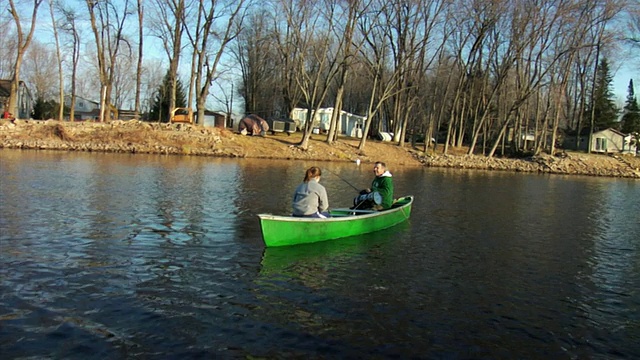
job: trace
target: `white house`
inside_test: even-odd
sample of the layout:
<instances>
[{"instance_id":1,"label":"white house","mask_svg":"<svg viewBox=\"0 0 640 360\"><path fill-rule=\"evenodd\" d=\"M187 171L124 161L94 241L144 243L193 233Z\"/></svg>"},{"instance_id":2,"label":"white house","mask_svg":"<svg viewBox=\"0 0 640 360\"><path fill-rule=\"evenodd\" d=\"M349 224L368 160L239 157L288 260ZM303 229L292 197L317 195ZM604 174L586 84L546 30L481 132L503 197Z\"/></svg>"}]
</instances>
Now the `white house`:
<instances>
[{"instance_id":1,"label":"white house","mask_svg":"<svg viewBox=\"0 0 640 360\"><path fill-rule=\"evenodd\" d=\"M367 117L349 113L345 111L341 111L336 129L337 133L342 135L361 138L363 135L363 130L367 121ZM331 107L327 108L321 108L312 116L313 127L323 131L327 131L329 130L331 118L335 110ZM292 119L297 122L301 128L305 126L308 109L299 108L295 108L292 113Z\"/></svg>"},{"instance_id":2,"label":"white house","mask_svg":"<svg viewBox=\"0 0 640 360\"><path fill-rule=\"evenodd\" d=\"M93 101L77 96L76 96L75 100L74 115L74 121L78 121L98 119L100 116L100 103ZM65 99L65 106L70 107L71 105L71 96L66 94Z\"/></svg>"}]
</instances>

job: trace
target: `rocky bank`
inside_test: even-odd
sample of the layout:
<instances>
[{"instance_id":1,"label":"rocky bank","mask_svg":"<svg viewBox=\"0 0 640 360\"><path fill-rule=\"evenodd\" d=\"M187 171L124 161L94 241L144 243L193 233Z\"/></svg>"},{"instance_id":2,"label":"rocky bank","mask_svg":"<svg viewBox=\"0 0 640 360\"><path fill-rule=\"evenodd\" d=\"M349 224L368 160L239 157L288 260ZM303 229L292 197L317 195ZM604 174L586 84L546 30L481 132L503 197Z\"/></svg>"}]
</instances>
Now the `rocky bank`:
<instances>
[{"instance_id":1,"label":"rocky bank","mask_svg":"<svg viewBox=\"0 0 640 360\"><path fill-rule=\"evenodd\" d=\"M313 135L307 150L303 150L296 146L301 135L272 134L262 137L243 136L228 129L206 128L185 124L166 124L135 121L113 121L108 123L19 120L0 120L0 148L11 149L55 150L73 151L134 153L252 158L311 160L318 161L360 161L365 163L380 160L394 166L419 166L523 172L618 177L640 179L640 157L617 155L612 156L571 152L558 156L545 155L519 159L495 158L472 155L445 155L434 152L425 153L409 146L401 148L393 144L369 140L364 151L358 151L358 139L342 138L330 145L324 141L325 135Z\"/></svg>"}]
</instances>

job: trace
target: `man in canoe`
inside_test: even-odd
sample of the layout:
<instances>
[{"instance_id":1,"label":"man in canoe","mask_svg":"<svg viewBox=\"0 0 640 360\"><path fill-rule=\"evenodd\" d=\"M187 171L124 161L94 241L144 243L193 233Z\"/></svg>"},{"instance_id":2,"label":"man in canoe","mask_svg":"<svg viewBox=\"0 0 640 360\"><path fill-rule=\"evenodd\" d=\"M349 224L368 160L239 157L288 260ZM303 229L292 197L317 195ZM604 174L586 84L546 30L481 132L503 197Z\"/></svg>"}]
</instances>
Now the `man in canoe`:
<instances>
[{"instance_id":1,"label":"man in canoe","mask_svg":"<svg viewBox=\"0 0 640 360\"><path fill-rule=\"evenodd\" d=\"M394 189L392 177L392 174L388 171L384 162L379 161L375 163L373 170L375 176L370 189L366 189L361 191L359 196L354 199L354 208L361 209L367 209L382 210L390 208L393 203L393 195Z\"/></svg>"},{"instance_id":2,"label":"man in canoe","mask_svg":"<svg viewBox=\"0 0 640 360\"><path fill-rule=\"evenodd\" d=\"M327 210L329 206L328 198L326 190L319 182L321 175L321 169L315 166L306 170L306 171L303 183L296 188L293 199L293 217L309 217L324 218L329 217Z\"/></svg>"}]
</instances>

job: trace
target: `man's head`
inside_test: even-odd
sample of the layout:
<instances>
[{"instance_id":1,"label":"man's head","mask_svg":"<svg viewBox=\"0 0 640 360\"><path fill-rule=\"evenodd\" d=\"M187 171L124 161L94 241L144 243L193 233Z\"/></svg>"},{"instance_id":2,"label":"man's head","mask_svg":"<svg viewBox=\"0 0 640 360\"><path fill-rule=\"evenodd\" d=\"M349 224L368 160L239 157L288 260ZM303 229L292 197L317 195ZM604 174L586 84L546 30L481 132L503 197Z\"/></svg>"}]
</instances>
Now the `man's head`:
<instances>
[{"instance_id":1,"label":"man's head","mask_svg":"<svg viewBox=\"0 0 640 360\"><path fill-rule=\"evenodd\" d=\"M373 169L375 176L380 176L385 173L386 169L386 164L383 162L376 162Z\"/></svg>"}]
</instances>

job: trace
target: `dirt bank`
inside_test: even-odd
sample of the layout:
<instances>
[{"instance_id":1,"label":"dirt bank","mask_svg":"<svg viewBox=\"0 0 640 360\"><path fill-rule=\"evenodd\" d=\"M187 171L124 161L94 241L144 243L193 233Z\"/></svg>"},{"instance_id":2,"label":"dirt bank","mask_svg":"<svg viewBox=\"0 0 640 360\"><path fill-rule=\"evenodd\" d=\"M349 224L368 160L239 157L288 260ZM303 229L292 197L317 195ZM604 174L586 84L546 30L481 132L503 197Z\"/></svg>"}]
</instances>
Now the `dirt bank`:
<instances>
[{"instance_id":1,"label":"dirt bank","mask_svg":"<svg viewBox=\"0 0 640 360\"><path fill-rule=\"evenodd\" d=\"M13 121L1 120L0 125L0 148L17 149L35 149L163 154L252 158L316 160L321 161L360 161L367 163L379 160L387 162L391 166L425 166L455 168L496 170L634 178L640 179L640 158L631 156L612 156L578 153L570 153L562 157L546 155L522 159L487 158L483 156L455 155L448 154L426 153L409 147L401 148L393 144L376 141L368 141L364 151L358 151L358 139L341 138L333 145L326 144L324 135L313 135L308 149L304 151L296 146L301 138L300 134L287 135L282 133L263 137L242 136L227 129L207 128L182 124L163 124L132 121L114 121L107 123L43 121Z\"/></svg>"}]
</instances>

